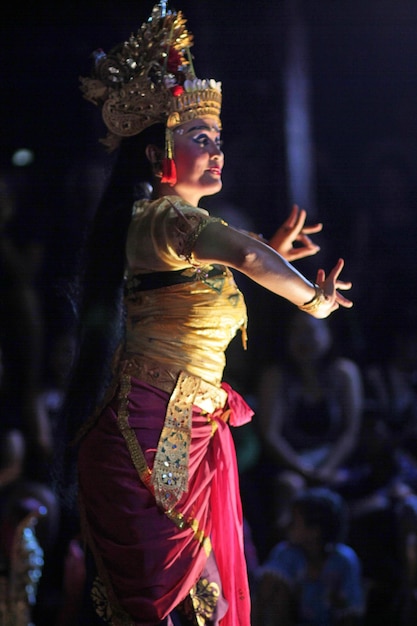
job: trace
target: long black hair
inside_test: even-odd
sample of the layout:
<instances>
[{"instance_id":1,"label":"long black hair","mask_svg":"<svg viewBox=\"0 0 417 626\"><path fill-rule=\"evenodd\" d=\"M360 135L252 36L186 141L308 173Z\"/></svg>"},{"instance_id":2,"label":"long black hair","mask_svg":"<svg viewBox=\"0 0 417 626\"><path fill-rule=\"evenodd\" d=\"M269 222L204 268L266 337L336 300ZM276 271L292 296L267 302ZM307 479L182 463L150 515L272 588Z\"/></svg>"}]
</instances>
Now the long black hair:
<instances>
[{"instance_id":1,"label":"long black hair","mask_svg":"<svg viewBox=\"0 0 417 626\"><path fill-rule=\"evenodd\" d=\"M69 421L69 433L74 434L93 410L101 398L109 381L112 354L122 338L123 318L123 281L125 269L125 242L135 200L150 196L152 189L151 184L153 177L151 167L144 150L149 143L164 149L164 126L160 124L150 127L137 136L123 139L117 153L107 185L98 205L83 254L80 273L77 279L78 285L77 307L79 322L79 351L68 391L65 412Z\"/></svg>"}]
</instances>

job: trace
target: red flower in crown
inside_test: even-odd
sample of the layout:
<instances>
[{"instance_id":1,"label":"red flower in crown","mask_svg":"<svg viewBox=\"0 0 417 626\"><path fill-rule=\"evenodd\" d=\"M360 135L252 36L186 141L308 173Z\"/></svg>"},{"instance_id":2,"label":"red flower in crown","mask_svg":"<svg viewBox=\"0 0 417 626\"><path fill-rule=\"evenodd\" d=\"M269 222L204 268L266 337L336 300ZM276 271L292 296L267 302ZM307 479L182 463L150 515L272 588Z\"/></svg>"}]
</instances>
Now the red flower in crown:
<instances>
[{"instance_id":1,"label":"red flower in crown","mask_svg":"<svg viewBox=\"0 0 417 626\"><path fill-rule=\"evenodd\" d=\"M176 74L183 63L184 60L182 56L174 47L170 47L169 50L167 64L167 71L170 73Z\"/></svg>"},{"instance_id":2,"label":"red flower in crown","mask_svg":"<svg viewBox=\"0 0 417 626\"><path fill-rule=\"evenodd\" d=\"M184 89L183 87L179 85L175 85L175 86L171 88L171 92L175 98L176 97L177 97L184 93Z\"/></svg>"}]
</instances>

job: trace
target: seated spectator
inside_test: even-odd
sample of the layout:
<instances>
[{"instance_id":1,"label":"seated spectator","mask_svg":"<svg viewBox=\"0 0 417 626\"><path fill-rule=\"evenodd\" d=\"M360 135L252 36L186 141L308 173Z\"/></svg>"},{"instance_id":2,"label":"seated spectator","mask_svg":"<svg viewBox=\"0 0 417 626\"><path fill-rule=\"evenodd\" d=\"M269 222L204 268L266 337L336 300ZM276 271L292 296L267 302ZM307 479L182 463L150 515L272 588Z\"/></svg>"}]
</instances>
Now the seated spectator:
<instances>
[{"instance_id":1,"label":"seated spectator","mask_svg":"<svg viewBox=\"0 0 417 626\"><path fill-rule=\"evenodd\" d=\"M260 568L254 608L253 626L352 626L360 623L365 610L365 602L360 561L353 549L343 542L347 525L347 510L343 499L337 494L326 488L310 488L298 494L293 500L291 522L288 531L288 539L278 543Z\"/></svg>"},{"instance_id":2,"label":"seated spectator","mask_svg":"<svg viewBox=\"0 0 417 626\"><path fill-rule=\"evenodd\" d=\"M345 480L348 462L358 444L361 421L363 396L361 375L358 366L350 359L342 357L338 352L328 320L315 319L298 310L289 320L288 331L282 334L286 342L277 359L261 373L259 393L258 416L259 427L270 467L269 474L275 475L274 510L273 514L278 540L283 537L289 519L291 498L297 491L308 486L331 486Z\"/></svg>"},{"instance_id":3,"label":"seated spectator","mask_svg":"<svg viewBox=\"0 0 417 626\"><path fill-rule=\"evenodd\" d=\"M375 320L373 342L378 347L378 351L372 350L372 360L365 370L365 378L367 393L367 414L371 413L373 417L381 423L387 432L391 447L395 452L395 456L400 469L402 480L414 490L417 490L417 308L408 307L403 311L396 310L384 313L384 318Z\"/></svg>"},{"instance_id":4,"label":"seated spectator","mask_svg":"<svg viewBox=\"0 0 417 626\"><path fill-rule=\"evenodd\" d=\"M417 622L417 494L410 494L397 504L396 511L398 519L398 524L399 554L401 567L398 578L399 578L400 590L398 594L397 610L398 622L403 626L414 626Z\"/></svg>"}]
</instances>

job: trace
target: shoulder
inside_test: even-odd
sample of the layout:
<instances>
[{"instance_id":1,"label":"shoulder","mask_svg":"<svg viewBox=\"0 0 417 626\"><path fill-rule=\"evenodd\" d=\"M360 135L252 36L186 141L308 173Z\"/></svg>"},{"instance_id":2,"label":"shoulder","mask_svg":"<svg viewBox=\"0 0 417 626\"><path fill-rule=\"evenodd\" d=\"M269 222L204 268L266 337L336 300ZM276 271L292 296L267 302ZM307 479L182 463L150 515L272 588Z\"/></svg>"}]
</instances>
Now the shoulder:
<instances>
[{"instance_id":1,"label":"shoulder","mask_svg":"<svg viewBox=\"0 0 417 626\"><path fill-rule=\"evenodd\" d=\"M343 373L347 375L357 374L360 370L358 365L352 360L346 357L337 357L334 361L333 366L336 371Z\"/></svg>"},{"instance_id":2,"label":"shoulder","mask_svg":"<svg viewBox=\"0 0 417 626\"><path fill-rule=\"evenodd\" d=\"M331 371L333 375L338 377L341 382L353 382L359 384L362 378L361 370L357 364L352 360L348 358L344 357L337 357L334 361L331 366Z\"/></svg>"},{"instance_id":3,"label":"shoulder","mask_svg":"<svg viewBox=\"0 0 417 626\"><path fill-rule=\"evenodd\" d=\"M346 544L342 543L336 544L334 549L333 556L334 560L342 564L346 567L351 568L355 568L359 566L360 562L359 558L357 554L353 548Z\"/></svg>"},{"instance_id":4,"label":"shoulder","mask_svg":"<svg viewBox=\"0 0 417 626\"><path fill-rule=\"evenodd\" d=\"M288 541L282 541L275 546L270 553L269 557L267 559L266 563L271 566L286 565L301 565L305 563L305 559L303 551L299 547L291 545Z\"/></svg>"},{"instance_id":5,"label":"shoulder","mask_svg":"<svg viewBox=\"0 0 417 626\"><path fill-rule=\"evenodd\" d=\"M133 272L154 271L164 271L170 269L182 269L193 264L192 254L194 242L205 225L216 218L211 218L207 210L189 204L177 196L165 196L152 200L141 200L134 203L132 219L128 231L126 245L126 254L129 270Z\"/></svg>"},{"instance_id":6,"label":"shoulder","mask_svg":"<svg viewBox=\"0 0 417 626\"><path fill-rule=\"evenodd\" d=\"M167 213L174 217L179 214L194 214L203 218L208 218L209 214L208 211L200 207L195 207L177 196L163 196L163 197L151 200L147 199L144 199L134 202L132 214L135 217L163 212Z\"/></svg>"},{"instance_id":7,"label":"shoulder","mask_svg":"<svg viewBox=\"0 0 417 626\"><path fill-rule=\"evenodd\" d=\"M306 569L306 561L303 553L301 549L284 541L276 545L272 550L264 563L259 570L260 576L277 577L291 585L293 583L304 576Z\"/></svg>"}]
</instances>

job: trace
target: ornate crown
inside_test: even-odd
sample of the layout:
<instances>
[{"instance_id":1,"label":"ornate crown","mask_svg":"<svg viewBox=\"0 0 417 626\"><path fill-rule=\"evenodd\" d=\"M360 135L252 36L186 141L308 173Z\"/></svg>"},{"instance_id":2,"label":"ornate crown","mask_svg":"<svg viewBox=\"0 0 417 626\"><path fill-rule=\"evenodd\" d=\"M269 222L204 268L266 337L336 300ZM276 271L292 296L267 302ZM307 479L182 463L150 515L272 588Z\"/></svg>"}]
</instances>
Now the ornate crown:
<instances>
[{"instance_id":1,"label":"ornate crown","mask_svg":"<svg viewBox=\"0 0 417 626\"><path fill-rule=\"evenodd\" d=\"M207 116L214 117L220 127L221 93L221 83L214 80L200 80L195 75L190 49L193 44L193 35L186 30L186 21L181 12L166 11L166 0L155 5L149 18L129 40L117 45L107 54L102 50L96 50L93 54L95 61L91 77L80 77L81 89L85 98L94 104L101 107L103 120L109 132L103 142L110 150L117 146L121 138L136 135L153 124L163 122L170 131L177 126L198 117Z\"/></svg>"}]
</instances>

